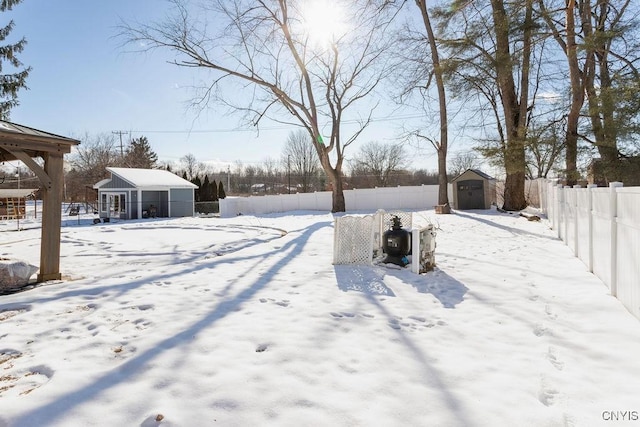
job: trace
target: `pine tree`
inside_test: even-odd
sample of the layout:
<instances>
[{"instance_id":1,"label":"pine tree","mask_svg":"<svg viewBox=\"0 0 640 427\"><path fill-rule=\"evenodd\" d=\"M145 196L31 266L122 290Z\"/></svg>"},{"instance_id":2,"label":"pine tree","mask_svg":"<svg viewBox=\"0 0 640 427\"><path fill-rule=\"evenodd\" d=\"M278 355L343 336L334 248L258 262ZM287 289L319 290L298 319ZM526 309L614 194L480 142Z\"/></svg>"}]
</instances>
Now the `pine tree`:
<instances>
[{"instance_id":1,"label":"pine tree","mask_svg":"<svg viewBox=\"0 0 640 427\"><path fill-rule=\"evenodd\" d=\"M136 168L151 169L155 168L158 160L157 154L153 151L147 138L143 136L132 140L125 154L124 163L127 167Z\"/></svg>"},{"instance_id":2,"label":"pine tree","mask_svg":"<svg viewBox=\"0 0 640 427\"><path fill-rule=\"evenodd\" d=\"M14 44L0 45L0 119L8 120L10 116L10 110L19 104L17 94L20 89L28 89L26 85L26 80L32 67L22 68L23 64L19 60L16 55L22 52L27 42L24 37ZM0 29L0 42L5 41L13 29L15 24L12 19L6 26ZM0 12L11 10L14 5L18 4L22 0L0 0ZM7 62L16 71L13 73L3 74L4 66Z\"/></svg>"},{"instance_id":3,"label":"pine tree","mask_svg":"<svg viewBox=\"0 0 640 427\"><path fill-rule=\"evenodd\" d=\"M204 180L203 180L200 193L200 197L201 201L211 201L212 199L210 191L210 184L209 179L207 174L205 174Z\"/></svg>"},{"instance_id":4,"label":"pine tree","mask_svg":"<svg viewBox=\"0 0 640 427\"><path fill-rule=\"evenodd\" d=\"M212 180L210 184L210 192L213 201L217 201L219 200L218 195L218 186L215 181L216 180Z\"/></svg>"},{"instance_id":5,"label":"pine tree","mask_svg":"<svg viewBox=\"0 0 640 427\"><path fill-rule=\"evenodd\" d=\"M226 194L224 189L223 182L221 181L219 182L218 191L218 198L220 199L224 199L226 198Z\"/></svg>"}]
</instances>

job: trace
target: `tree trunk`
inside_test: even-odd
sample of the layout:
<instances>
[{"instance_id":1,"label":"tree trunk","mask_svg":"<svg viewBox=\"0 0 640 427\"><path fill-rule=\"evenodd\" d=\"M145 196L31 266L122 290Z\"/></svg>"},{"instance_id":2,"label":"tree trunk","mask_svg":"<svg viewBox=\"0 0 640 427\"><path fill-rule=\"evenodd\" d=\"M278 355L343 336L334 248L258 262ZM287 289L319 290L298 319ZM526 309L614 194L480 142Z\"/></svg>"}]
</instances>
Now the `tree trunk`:
<instances>
[{"instance_id":1,"label":"tree trunk","mask_svg":"<svg viewBox=\"0 0 640 427\"><path fill-rule=\"evenodd\" d=\"M521 105L518 101L513 74L513 67L509 44L510 29L509 20L502 0L491 0L493 15L496 44L495 58L497 82L501 95L507 139L507 144L505 152L505 169L506 175L503 210L521 210L527 206L524 194L525 168L524 133L521 114ZM527 100L527 93L521 93L521 99ZM523 92L527 90L526 86L521 88Z\"/></svg>"},{"instance_id":2,"label":"tree trunk","mask_svg":"<svg viewBox=\"0 0 640 427\"><path fill-rule=\"evenodd\" d=\"M438 182L439 186L438 193L438 205L444 205L449 203L448 196L448 179L446 171L446 157L447 153L446 150L439 149L437 152L438 156Z\"/></svg>"},{"instance_id":3,"label":"tree trunk","mask_svg":"<svg viewBox=\"0 0 640 427\"><path fill-rule=\"evenodd\" d=\"M580 112L584 103L584 90L582 84L582 77L578 62L575 25L574 15L575 11L575 0L568 0L566 10L566 29L567 33L566 52L569 67L571 98L571 104L567 119L567 132L565 137L566 153L565 164L567 185L572 186L576 184L578 179L577 162L578 124L580 116Z\"/></svg>"},{"instance_id":4,"label":"tree trunk","mask_svg":"<svg viewBox=\"0 0 640 427\"><path fill-rule=\"evenodd\" d=\"M344 194L343 189L343 179L340 173L334 173L336 174L331 174L330 178L332 185L332 211L333 213L346 211L346 206Z\"/></svg>"},{"instance_id":5,"label":"tree trunk","mask_svg":"<svg viewBox=\"0 0 640 427\"><path fill-rule=\"evenodd\" d=\"M328 152L322 148L318 148L318 153L321 165L327 176L331 185L332 197L332 211L333 213L346 211L346 204L343 190L344 184L341 171L342 167L342 156L340 156L335 167L331 166Z\"/></svg>"},{"instance_id":6,"label":"tree trunk","mask_svg":"<svg viewBox=\"0 0 640 427\"><path fill-rule=\"evenodd\" d=\"M427 34L430 48L438 94L439 104L440 134L440 140L437 145L438 165L438 181L439 185L438 198L438 205L444 205L449 203L448 196L448 180L446 166L446 160L448 148L448 123L446 103L446 95L442 69L440 63L439 53L437 48L436 39L431 24L426 4L426 0L416 0L416 3L420 9Z\"/></svg>"}]
</instances>

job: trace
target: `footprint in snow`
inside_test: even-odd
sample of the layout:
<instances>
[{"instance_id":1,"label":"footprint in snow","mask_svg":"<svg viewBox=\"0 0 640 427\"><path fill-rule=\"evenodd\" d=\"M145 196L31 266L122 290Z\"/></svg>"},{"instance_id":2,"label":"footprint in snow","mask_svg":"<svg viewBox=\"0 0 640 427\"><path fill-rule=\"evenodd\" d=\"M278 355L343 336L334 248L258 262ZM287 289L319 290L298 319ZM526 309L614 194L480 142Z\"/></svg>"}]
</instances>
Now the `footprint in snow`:
<instances>
[{"instance_id":1,"label":"footprint in snow","mask_svg":"<svg viewBox=\"0 0 640 427\"><path fill-rule=\"evenodd\" d=\"M547 358L549 361L557 370L562 371L564 367L564 363L561 361L559 359L554 348L553 347L549 347L547 354Z\"/></svg>"},{"instance_id":2,"label":"footprint in snow","mask_svg":"<svg viewBox=\"0 0 640 427\"><path fill-rule=\"evenodd\" d=\"M549 318L553 319L554 320L558 317L557 314L556 315L548 304L546 305L545 306L545 312Z\"/></svg>"},{"instance_id":3,"label":"footprint in snow","mask_svg":"<svg viewBox=\"0 0 640 427\"><path fill-rule=\"evenodd\" d=\"M554 388L549 386L543 378L541 385L541 387L538 393L538 400L544 405L548 407L555 404L559 396L559 391Z\"/></svg>"},{"instance_id":4,"label":"footprint in snow","mask_svg":"<svg viewBox=\"0 0 640 427\"><path fill-rule=\"evenodd\" d=\"M330 312L330 315L334 317L335 318L344 318L342 317L352 318L356 317L356 313L348 312ZM366 317L374 317L369 315L367 316L363 316Z\"/></svg>"},{"instance_id":5,"label":"footprint in snow","mask_svg":"<svg viewBox=\"0 0 640 427\"><path fill-rule=\"evenodd\" d=\"M22 313L31 310L31 306L23 306L21 307L17 307L10 309L0 311L0 321L3 321Z\"/></svg>"},{"instance_id":6,"label":"footprint in snow","mask_svg":"<svg viewBox=\"0 0 640 427\"><path fill-rule=\"evenodd\" d=\"M537 337L541 337L545 335L548 329L543 326L544 325L538 324L537 324L534 329L533 332Z\"/></svg>"},{"instance_id":7,"label":"footprint in snow","mask_svg":"<svg viewBox=\"0 0 640 427\"><path fill-rule=\"evenodd\" d=\"M0 397L5 396L19 396L26 395L39 388L49 382L54 373L52 369L44 365L32 367L26 370L13 373L9 373L0 377Z\"/></svg>"},{"instance_id":8,"label":"footprint in snow","mask_svg":"<svg viewBox=\"0 0 640 427\"><path fill-rule=\"evenodd\" d=\"M286 300L282 300L278 301L272 298L261 298L259 299L260 303L266 303L271 302L282 307L287 307L290 305L290 301L285 299Z\"/></svg>"}]
</instances>

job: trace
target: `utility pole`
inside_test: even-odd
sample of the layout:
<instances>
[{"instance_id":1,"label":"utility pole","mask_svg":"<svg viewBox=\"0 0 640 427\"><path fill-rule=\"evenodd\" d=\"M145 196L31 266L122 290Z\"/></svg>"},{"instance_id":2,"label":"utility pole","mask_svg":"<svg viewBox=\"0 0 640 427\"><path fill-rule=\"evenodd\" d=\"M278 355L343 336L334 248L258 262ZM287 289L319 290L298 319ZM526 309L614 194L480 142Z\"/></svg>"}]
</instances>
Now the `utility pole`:
<instances>
[{"instance_id":1,"label":"utility pole","mask_svg":"<svg viewBox=\"0 0 640 427\"><path fill-rule=\"evenodd\" d=\"M227 176L227 190L230 194L231 191L230 182L230 165L228 165Z\"/></svg>"},{"instance_id":2,"label":"utility pole","mask_svg":"<svg viewBox=\"0 0 640 427\"><path fill-rule=\"evenodd\" d=\"M112 131L112 135L113 134L119 135L120 147L120 151L121 157L124 157L123 147L122 136L123 134L127 134L129 132L119 131Z\"/></svg>"}]
</instances>

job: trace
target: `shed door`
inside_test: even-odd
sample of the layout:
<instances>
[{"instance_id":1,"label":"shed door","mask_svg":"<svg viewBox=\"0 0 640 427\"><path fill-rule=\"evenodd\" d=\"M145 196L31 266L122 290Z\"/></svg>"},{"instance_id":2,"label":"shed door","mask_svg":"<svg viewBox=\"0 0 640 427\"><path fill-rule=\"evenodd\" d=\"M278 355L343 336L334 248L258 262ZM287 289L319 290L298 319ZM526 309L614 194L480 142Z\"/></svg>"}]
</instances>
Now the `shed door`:
<instances>
[{"instance_id":1,"label":"shed door","mask_svg":"<svg viewBox=\"0 0 640 427\"><path fill-rule=\"evenodd\" d=\"M466 180L457 182L458 208L462 210L475 209L485 209L483 181L481 180Z\"/></svg>"}]
</instances>

